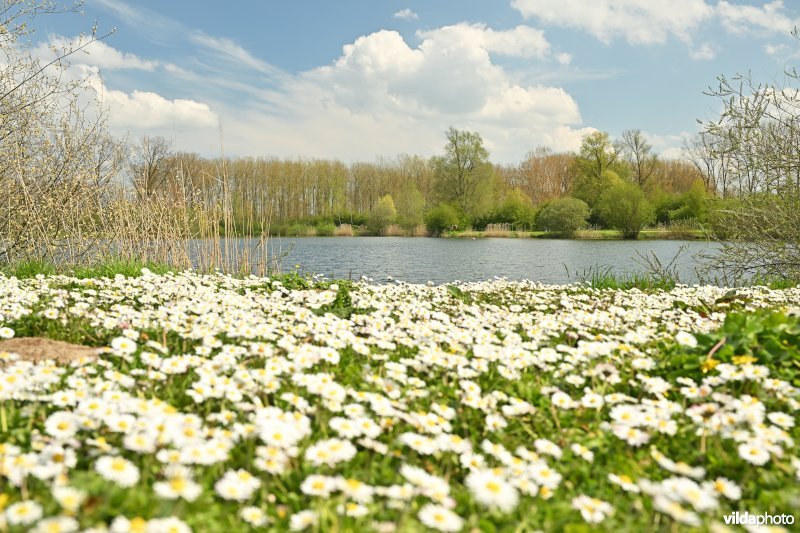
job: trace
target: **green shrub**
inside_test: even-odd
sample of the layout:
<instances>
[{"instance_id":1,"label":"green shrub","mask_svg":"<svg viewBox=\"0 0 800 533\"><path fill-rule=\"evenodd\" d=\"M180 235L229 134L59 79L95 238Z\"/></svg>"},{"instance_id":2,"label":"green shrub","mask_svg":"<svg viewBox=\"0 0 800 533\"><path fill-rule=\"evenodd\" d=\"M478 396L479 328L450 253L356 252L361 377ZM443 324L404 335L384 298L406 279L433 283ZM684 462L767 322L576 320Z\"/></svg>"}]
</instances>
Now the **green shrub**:
<instances>
[{"instance_id":1,"label":"green shrub","mask_svg":"<svg viewBox=\"0 0 800 533\"><path fill-rule=\"evenodd\" d=\"M654 210L639 186L630 182L621 182L603 192L598 202L597 211L604 223L610 227L621 231L625 239L635 239L643 227L655 220Z\"/></svg>"},{"instance_id":2,"label":"green shrub","mask_svg":"<svg viewBox=\"0 0 800 533\"><path fill-rule=\"evenodd\" d=\"M425 216L425 223L426 227L431 234L435 236L440 236L443 232L457 228L459 224L459 215L455 208L447 204L442 203L430 210Z\"/></svg>"},{"instance_id":3,"label":"green shrub","mask_svg":"<svg viewBox=\"0 0 800 533\"><path fill-rule=\"evenodd\" d=\"M537 228L544 231L549 231L567 237L571 237L579 229L586 227L588 218L590 214L589 206L583 201L572 197L565 197L554 200L543 207L536 218L536 222Z\"/></svg>"}]
</instances>

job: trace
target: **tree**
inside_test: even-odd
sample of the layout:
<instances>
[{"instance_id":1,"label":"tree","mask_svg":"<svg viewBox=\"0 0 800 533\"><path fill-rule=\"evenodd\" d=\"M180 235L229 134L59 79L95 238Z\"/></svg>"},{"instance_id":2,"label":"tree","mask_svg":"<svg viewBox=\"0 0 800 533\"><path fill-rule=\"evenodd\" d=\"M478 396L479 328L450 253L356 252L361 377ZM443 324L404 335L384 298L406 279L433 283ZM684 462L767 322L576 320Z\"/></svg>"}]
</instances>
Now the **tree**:
<instances>
[{"instance_id":1,"label":"tree","mask_svg":"<svg viewBox=\"0 0 800 533\"><path fill-rule=\"evenodd\" d=\"M621 182L602 193L598 203L598 211L603 221L611 227L621 231L625 239L636 239L641 229L646 225L654 221L654 212L653 208L638 185L628 182Z\"/></svg>"},{"instance_id":2,"label":"tree","mask_svg":"<svg viewBox=\"0 0 800 533\"><path fill-rule=\"evenodd\" d=\"M447 140L444 156L435 157L432 161L436 178L438 192L441 199L447 202L454 202L467 216L475 216L480 214L484 197L489 191L492 168L488 161L489 154L484 145L481 137L477 132L461 131L452 127L446 132Z\"/></svg>"},{"instance_id":3,"label":"tree","mask_svg":"<svg viewBox=\"0 0 800 533\"><path fill-rule=\"evenodd\" d=\"M377 234L381 234L388 226L394 222L397 216L397 211L393 199L391 195L385 195L379 199L375 206L371 209L368 219L368 229Z\"/></svg>"},{"instance_id":4,"label":"tree","mask_svg":"<svg viewBox=\"0 0 800 533\"><path fill-rule=\"evenodd\" d=\"M794 68L786 70L782 84L755 81L750 74L737 75L730 79L720 75L717 85L706 93L720 100L723 110L719 119L704 123L701 135L707 140L707 158L715 165L724 164L737 197L735 202L725 202L714 212L715 226L723 229L726 239L719 253L705 258L706 271L735 284L750 276L795 280L800 278L800 73Z\"/></svg>"},{"instance_id":5,"label":"tree","mask_svg":"<svg viewBox=\"0 0 800 533\"><path fill-rule=\"evenodd\" d=\"M156 191L164 189L170 180L176 178L177 170L174 166L175 161L172 157L172 141L162 137L152 137L144 136L139 144L133 148L129 161L129 167L134 188L139 198L143 199L151 197Z\"/></svg>"},{"instance_id":6,"label":"tree","mask_svg":"<svg viewBox=\"0 0 800 533\"><path fill-rule=\"evenodd\" d=\"M411 185L401 194L397 201L397 223L402 227L409 230L413 229L424 223L424 212L425 200L421 192Z\"/></svg>"},{"instance_id":7,"label":"tree","mask_svg":"<svg viewBox=\"0 0 800 533\"><path fill-rule=\"evenodd\" d=\"M98 220L103 213L97 211L99 193L97 186L105 182L105 163L98 165L99 145L107 138L102 110L86 103L87 96L93 104L95 94L84 79L65 81L64 71L68 66L68 58L101 38L94 31L89 35L80 37L60 48L52 47L50 60L32 52L30 21L38 17L77 11L77 6L67 8L46 0L0 0L0 155L0 195L2 206L0 213L0 260L7 261L24 258L48 258L81 255L93 246L91 242L104 227Z\"/></svg>"},{"instance_id":8,"label":"tree","mask_svg":"<svg viewBox=\"0 0 800 533\"><path fill-rule=\"evenodd\" d=\"M511 224L516 229L527 229L532 226L535 215L535 211L530 198L520 188L516 188L508 191L494 216L495 222Z\"/></svg>"},{"instance_id":9,"label":"tree","mask_svg":"<svg viewBox=\"0 0 800 533\"><path fill-rule=\"evenodd\" d=\"M633 130L627 130L622 133L622 145L625 157L632 170L632 174L633 181L643 188L655 171L657 167L658 158L652 151L652 147L647 141L643 133L638 129Z\"/></svg>"},{"instance_id":10,"label":"tree","mask_svg":"<svg viewBox=\"0 0 800 533\"><path fill-rule=\"evenodd\" d=\"M574 161L575 169L575 175L570 194L574 197L582 200L588 204L590 208L594 208L602 192L612 186L620 180L616 165L620 154L620 147L612 143L607 132L594 132L583 137L580 150Z\"/></svg>"},{"instance_id":11,"label":"tree","mask_svg":"<svg viewBox=\"0 0 800 533\"><path fill-rule=\"evenodd\" d=\"M441 203L426 213L425 220L426 227L429 233L434 236L439 236L445 231L453 229L457 227L459 223L459 215L456 209L446 203Z\"/></svg>"},{"instance_id":12,"label":"tree","mask_svg":"<svg viewBox=\"0 0 800 533\"><path fill-rule=\"evenodd\" d=\"M572 237L577 230L584 228L587 224L587 220L590 214L589 206L584 202L578 199L570 197L564 197L552 201L546 204L539 213L536 218L536 222L537 226L540 230L553 232L564 237Z\"/></svg>"}]
</instances>

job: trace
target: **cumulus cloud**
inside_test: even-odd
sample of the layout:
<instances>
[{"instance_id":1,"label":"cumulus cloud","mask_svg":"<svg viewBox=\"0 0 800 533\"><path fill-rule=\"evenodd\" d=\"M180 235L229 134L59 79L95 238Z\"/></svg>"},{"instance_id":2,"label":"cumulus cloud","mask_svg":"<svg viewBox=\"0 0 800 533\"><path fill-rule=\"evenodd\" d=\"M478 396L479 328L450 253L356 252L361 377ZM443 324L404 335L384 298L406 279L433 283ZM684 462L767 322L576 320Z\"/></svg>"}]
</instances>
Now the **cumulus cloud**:
<instances>
[{"instance_id":1,"label":"cumulus cloud","mask_svg":"<svg viewBox=\"0 0 800 533\"><path fill-rule=\"evenodd\" d=\"M405 8L394 13L393 17L399 19L411 21L412 20L418 20L419 18L418 14L408 8Z\"/></svg>"},{"instance_id":2,"label":"cumulus cloud","mask_svg":"<svg viewBox=\"0 0 800 533\"><path fill-rule=\"evenodd\" d=\"M689 41L694 29L714 15L713 8L703 0L512 0L512 6L527 19L535 18L544 23L580 29L607 43L616 38L622 38L632 44L663 44L670 37L675 37L683 41Z\"/></svg>"},{"instance_id":3,"label":"cumulus cloud","mask_svg":"<svg viewBox=\"0 0 800 533\"><path fill-rule=\"evenodd\" d=\"M756 33L766 34L775 33L781 33L788 34L796 26L800 24L800 19L791 19L784 11L785 7L783 0L776 0L767 3L762 6L757 6L738 4L733 4L725 0L721 0L716 7L724 27L733 34Z\"/></svg>"},{"instance_id":4,"label":"cumulus cloud","mask_svg":"<svg viewBox=\"0 0 800 533\"><path fill-rule=\"evenodd\" d=\"M483 134L489 146L494 146L501 160L518 158L534 143L547 143L558 149L577 148L584 130L574 128L582 122L577 102L561 88L536 85L525 86L514 83L504 69L492 61L492 54L531 58L544 58L550 54L550 46L540 31L524 26L499 32L481 25L460 24L418 33L421 43L412 48L398 32L384 30L360 37L343 48L342 55L333 65L312 70L303 76L304 83L316 87L328 105L342 108L355 116L376 117L388 123L406 123L411 120L431 135L439 135L450 124L474 128Z\"/></svg>"}]
</instances>

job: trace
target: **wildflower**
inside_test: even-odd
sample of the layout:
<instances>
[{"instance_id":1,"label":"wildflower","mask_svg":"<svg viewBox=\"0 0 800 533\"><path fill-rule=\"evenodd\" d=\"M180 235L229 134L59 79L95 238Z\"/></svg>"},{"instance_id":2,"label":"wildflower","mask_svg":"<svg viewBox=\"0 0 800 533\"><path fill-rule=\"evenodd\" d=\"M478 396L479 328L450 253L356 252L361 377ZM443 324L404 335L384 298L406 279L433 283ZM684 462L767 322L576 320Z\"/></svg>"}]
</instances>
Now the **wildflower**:
<instances>
[{"instance_id":1,"label":"wildflower","mask_svg":"<svg viewBox=\"0 0 800 533\"><path fill-rule=\"evenodd\" d=\"M293 531L301 531L316 525L317 521L317 514L313 511L309 510L305 510L293 514L290 519L290 529Z\"/></svg>"},{"instance_id":2,"label":"wildflower","mask_svg":"<svg viewBox=\"0 0 800 533\"><path fill-rule=\"evenodd\" d=\"M766 464L770 459L770 455L761 442L753 441L749 442L743 443L738 446L738 453L741 458L750 463L758 466Z\"/></svg>"},{"instance_id":3,"label":"wildflower","mask_svg":"<svg viewBox=\"0 0 800 533\"><path fill-rule=\"evenodd\" d=\"M679 331L679 332L675 334L675 341L679 344L686 347L693 348L697 347L697 340L695 336L687 332L683 331Z\"/></svg>"},{"instance_id":4,"label":"wildflower","mask_svg":"<svg viewBox=\"0 0 800 533\"><path fill-rule=\"evenodd\" d=\"M464 522L462 518L450 510L440 505L430 504L426 504L420 510L418 514L418 518L423 525L436 530L446 532L455 532L460 531L463 527Z\"/></svg>"},{"instance_id":5,"label":"wildflower","mask_svg":"<svg viewBox=\"0 0 800 533\"><path fill-rule=\"evenodd\" d=\"M267 516L261 508L248 506L240 509L239 514L240 518L251 526L255 528L261 527L267 524L268 520Z\"/></svg>"},{"instance_id":6,"label":"wildflower","mask_svg":"<svg viewBox=\"0 0 800 533\"><path fill-rule=\"evenodd\" d=\"M573 453L574 454L580 457L588 462L593 462L594 458L594 453L586 447L576 443L573 443L570 448Z\"/></svg>"},{"instance_id":7,"label":"wildflower","mask_svg":"<svg viewBox=\"0 0 800 533\"><path fill-rule=\"evenodd\" d=\"M243 501L248 500L257 489L261 486L261 482L251 474L245 470L229 470L215 483L214 488L218 495L226 500Z\"/></svg>"},{"instance_id":8,"label":"wildflower","mask_svg":"<svg viewBox=\"0 0 800 533\"><path fill-rule=\"evenodd\" d=\"M136 351L137 347L136 343L132 340L124 336L113 338L111 344L111 348L114 352L119 354L128 355L132 354Z\"/></svg>"},{"instance_id":9,"label":"wildflower","mask_svg":"<svg viewBox=\"0 0 800 533\"><path fill-rule=\"evenodd\" d=\"M613 512L613 507L608 503L604 501L584 495L580 495L572 500L572 507L580 511L581 515L586 522L594 524L604 521L607 516Z\"/></svg>"},{"instance_id":10,"label":"wildflower","mask_svg":"<svg viewBox=\"0 0 800 533\"><path fill-rule=\"evenodd\" d=\"M56 516L44 519L38 522L34 528L30 530L33 533L71 533L79 530L79 526L78 522L74 518L65 516Z\"/></svg>"},{"instance_id":11,"label":"wildflower","mask_svg":"<svg viewBox=\"0 0 800 533\"><path fill-rule=\"evenodd\" d=\"M41 506L35 502L30 500L26 500L10 505L5 511L6 520L12 525L27 525L39 520L42 516L43 511ZM0 331L1 336L3 331Z\"/></svg>"},{"instance_id":12,"label":"wildflower","mask_svg":"<svg viewBox=\"0 0 800 533\"><path fill-rule=\"evenodd\" d=\"M191 478L190 472L187 468L179 466L174 466L167 469L167 480L157 482L153 484L153 489L156 494L162 498L169 499L176 499L181 498L187 501L193 501L199 496L202 491L200 485L194 482Z\"/></svg>"},{"instance_id":13,"label":"wildflower","mask_svg":"<svg viewBox=\"0 0 800 533\"><path fill-rule=\"evenodd\" d=\"M75 514L85 500L87 496L86 492L69 486L55 486L52 490L53 497L68 514Z\"/></svg>"},{"instance_id":14,"label":"wildflower","mask_svg":"<svg viewBox=\"0 0 800 533\"><path fill-rule=\"evenodd\" d=\"M95 462L95 468L100 475L106 479L114 482L123 487L130 487L136 484L139 480L140 476L138 468L131 462L121 457L106 456L102 456Z\"/></svg>"},{"instance_id":15,"label":"wildflower","mask_svg":"<svg viewBox=\"0 0 800 533\"><path fill-rule=\"evenodd\" d=\"M639 487L635 484L631 478L626 475L608 474L608 479L613 483L621 487L624 491L635 493L639 493L640 491Z\"/></svg>"},{"instance_id":16,"label":"wildflower","mask_svg":"<svg viewBox=\"0 0 800 533\"><path fill-rule=\"evenodd\" d=\"M509 512L516 507L518 500L518 492L506 479L492 470L479 470L470 472L465 480L465 484L478 502L488 507L495 507L505 512Z\"/></svg>"},{"instance_id":17,"label":"wildflower","mask_svg":"<svg viewBox=\"0 0 800 533\"><path fill-rule=\"evenodd\" d=\"M146 527L147 533L191 533L191 528L183 521L176 517L167 517L165 518L155 518L148 521Z\"/></svg>"}]
</instances>

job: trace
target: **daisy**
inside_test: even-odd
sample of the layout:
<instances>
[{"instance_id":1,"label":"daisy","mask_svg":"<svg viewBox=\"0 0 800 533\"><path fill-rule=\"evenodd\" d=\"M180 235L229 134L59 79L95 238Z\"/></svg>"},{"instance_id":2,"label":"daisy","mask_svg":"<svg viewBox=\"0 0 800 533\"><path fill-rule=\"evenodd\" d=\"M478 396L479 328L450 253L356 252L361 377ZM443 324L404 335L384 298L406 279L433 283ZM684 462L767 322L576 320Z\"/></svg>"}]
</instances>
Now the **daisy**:
<instances>
[{"instance_id":1,"label":"daisy","mask_svg":"<svg viewBox=\"0 0 800 533\"><path fill-rule=\"evenodd\" d=\"M250 506L242 508L239 512L239 515L241 519L255 528L261 527L267 524L268 520L267 516L261 508Z\"/></svg>"},{"instance_id":2,"label":"daisy","mask_svg":"<svg viewBox=\"0 0 800 533\"><path fill-rule=\"evenodd\" d=\"M12 525L28 525L40 519L43 513L41 506L32 500L27 500L10 505L5 511L6 520Z\"/></svg>"},{"instance_id":3,"label":"daisy","mask_svg":"<svg viewBox=\"0 0 800 533\"><path fill-rule=\"evenodd\" d=\"M95 462L95 468L100 475L106 479L114 482L123 487L130 487L136 484L139 480L140 476L138 468L131 462L121 457L107 456L102 456Z\"/></svg>"},{"instance_id":4,"label":"daisy","mask_svg":"<svg viewBox=\"0 0 800 533\"><path fill-rule=\"evenodd\" d=\"M317 521L317 514L311 510L305 510L293 514L290 519L290 529L293 531L301 531L316 525Z\"/></svg>"},{"instance_id":5,"label":"daisy","mask_svg":"<svg viewBox=\"0 0 800 533\"><path fill-rule=\"evenodd\" d=\"M609 473L608 476L609 481L619 486L624 490L628 492L636 493L641 492L639 488L634 482L631 478L626 475L618 475Z\"/></svg>"},{"instance_id":6,"label":"daisy","mask_svg":"<svg viewBox=\"0 0 800 533\"><path fill-rule=\"evenodd\" d=\"M604 501L584 495L580 495L572 500L572 507L580 511L581 515L586 522L591 523L599 523L605 520L606 517L613 512L613 507L608 503Z\"/></svg>"},{"instance_id":7,"label":"daisy","mask_svg":"<svg viewBox=\"0 0 800 533\"><path fill-rule=\"evenodd\" d=\"M114 352L118 354L129 355L133 353L137 350L137 346L135 342L129 338L124 336L120 336L113 339L111 343L111 348Z\"/></svg>"},{"instance_id":8,"label":"daisy","mask_svg":"<svg viewBox=\"0 0 800 533\"><path fill-rule=\"evenodd\" d=\"M504 512L509 512L515 508L519 498L517 490L503 477L493 470L477 470L469 473L465 480L465 484L478 502L488 507L495 507Z\"/></svg>"},{"instance_id":9,"label":"daisy","mask_svg":"<svg viewBox=\"0 0 800 533\"><path fill-rule=\"evenodd\" d=\"M74 518L65 516L57 516L47 518L38 522L34 528L30 530L33 533L72 533L79 530L79 524Z\"/></svg>"},{"instance_id":10,"label":"daisy","mask_svg":"<svg viewBox=\"0 0 800 533\"><path fill-rule=\"evenodd\" d=\"M420 510L418 514L418 518L423 525L436 530L446 532L455 532L460 531L463 527L464 522L462 518L450 510L440 505L430 504L426 504Z\"/></svg>"},{"instance_id":11,"label":"daisy","mask_svg":"<svg viewBox=\"0 0 800 533\"><path fill-rule=\"evenodd\" d=\"M757 441L744 442L738 446L738 453L741 458L752 464L760 466L766 464L770 459L770 455L763 445L763 444Z\"/></svg>"}]
</instances>

